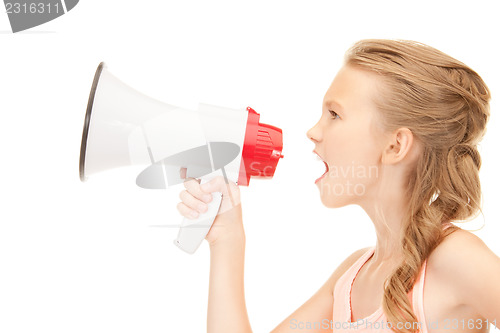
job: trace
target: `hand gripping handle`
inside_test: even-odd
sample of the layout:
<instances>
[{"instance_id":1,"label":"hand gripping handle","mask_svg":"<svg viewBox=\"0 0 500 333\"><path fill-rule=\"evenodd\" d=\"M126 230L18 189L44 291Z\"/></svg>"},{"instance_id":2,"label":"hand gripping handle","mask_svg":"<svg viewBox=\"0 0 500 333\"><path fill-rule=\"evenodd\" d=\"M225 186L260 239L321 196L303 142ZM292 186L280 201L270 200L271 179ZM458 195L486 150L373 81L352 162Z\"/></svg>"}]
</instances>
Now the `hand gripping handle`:
<instances>
[{"instance_id":1,"label":"hand gripping handle","mask_svg":"<svg viewBox=\"0 0 500 333\"><path fill-rule=\"evenodd\" d=\"M208 204L208 210L205 212L200 214L197 218L193 219L183 218L177 237L174 241L174 244L187 253L192 254L197 250L208 233L218 213L222 199L222 192L212 192L212 200ZM200 186L214 178L219 173L213 173L201 179Z\"/></svg>"}]
</instances>

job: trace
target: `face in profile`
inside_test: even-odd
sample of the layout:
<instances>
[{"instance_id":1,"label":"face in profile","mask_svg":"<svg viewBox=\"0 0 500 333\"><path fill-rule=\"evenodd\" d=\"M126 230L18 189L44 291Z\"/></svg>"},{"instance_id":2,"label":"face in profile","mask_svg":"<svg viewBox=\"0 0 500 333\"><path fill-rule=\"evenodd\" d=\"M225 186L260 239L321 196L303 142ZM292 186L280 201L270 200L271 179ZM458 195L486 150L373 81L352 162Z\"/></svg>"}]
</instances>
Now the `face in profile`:
<instances>
[{"instance_id":1,"label":"face in profile","mask_svg":"<svg viewBox=\"0 0 500 333\"><path fill-rule=\"evenodd\" d=\"M321 200L326 207L339 207L351 204L360 203L373 197L383 148L382 137L383 132L379 123L379 114L374 103L377 92L377 88L381 83L379 78L374 74L349 66L344 66L339 71L325 95L320 120L306 133L315 145L315 152L325 164L325 173L315 181L320 190Z\"/></svg>"}]
</instances>

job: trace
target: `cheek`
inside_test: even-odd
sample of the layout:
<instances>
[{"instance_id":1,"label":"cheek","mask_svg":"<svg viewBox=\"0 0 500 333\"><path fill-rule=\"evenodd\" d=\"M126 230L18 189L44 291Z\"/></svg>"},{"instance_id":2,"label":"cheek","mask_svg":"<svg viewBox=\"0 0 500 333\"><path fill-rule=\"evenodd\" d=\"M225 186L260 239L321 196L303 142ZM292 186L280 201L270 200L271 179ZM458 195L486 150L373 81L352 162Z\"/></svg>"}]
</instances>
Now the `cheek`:
<instances>
[{"instance_id":1,"label":"cheek","mask_svg":"<svg viewBox=\"0 0 500 333\"><path fill-rule=\"evenodd\" d=\"M379 148L375 145L375 139L365 133L353 133L352 131L336 138L332 137L330 142L337 142L337 144L329 147L328 154L329 170L328 175L320 185L321 195L323 203L329 207L338 207L347 204L356 197L360 197L366 194L378 177L378 173L380 156ZM335 134L341 134L340 131Z\"/></svg>"},{"instance_id":2,"label":"cheek","mask_svg":"<svg viewBox=\"0 0 500 333\"><path fill-rule=\"evenodd\" d=\"M339 167L343 167L355 165L364 166L370 166L377 165L380 159L381 152L379 147L375 143L375 138L365 131L361 130L348 129L334 133L328 137L329 146L326 152L327 153L326 157L331 165L335 165Z\"/></svg>"}]
</instances>

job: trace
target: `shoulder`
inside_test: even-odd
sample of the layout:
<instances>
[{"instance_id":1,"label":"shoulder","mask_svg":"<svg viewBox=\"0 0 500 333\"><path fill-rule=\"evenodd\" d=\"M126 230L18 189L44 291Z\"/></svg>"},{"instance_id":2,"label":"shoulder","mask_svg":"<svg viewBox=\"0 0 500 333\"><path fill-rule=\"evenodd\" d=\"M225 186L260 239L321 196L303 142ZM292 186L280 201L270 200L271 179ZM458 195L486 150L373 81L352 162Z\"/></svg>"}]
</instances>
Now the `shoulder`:
<instances>
[{"instance_id":1,"label":"shoulder","mask_svg":"<svg viewBox=\"0 0 500 333\"><path fill-rule=\"evenodd\" d=\"M443 240L434 250L429 257L429 264L438 269L444 273L452 271L469 269L479 264L484 260L494 260L498 258L479 237L468 231L459 228L447 236Z\"/></svg>"},{"instance_id":2,"label":"shoulder","mask_svg":"<svg viewBox=\"0 0 500 333\"><path fill-rule=\"evenodd\" d=\"M330 277L330 285L331 291L333 294L333 291L338 280L356 261L369 250L371 249L371 247L367 247L358 250L354 252L345 259L335 270Z\"/></svg>"},{"instance_id":3,"label":"shoulder","mask_svg":"<svg viewBox=\"0 0 500 333\"><path fill-rule=\"evenodd\" d=\"M354 252L343 261L338 267L336 271L336 272L341 273L341 276L346 271L360 258L371 249L373 249L371 247L367 247L358 250Z\"/></svg>"},{"instance_id":4,"label":"shoulder","mask_svg":"<svg viewBox=\"0 0 500 333\"><path fill-rule=\"evenodd\" d=\"M349 256L345 259L339 267L345 264L346 265L350 266L349 267L353 264L363 255L367 252L373 248L371 247L365 247L354 252Z\"/></svg>"},{"instance_id":5,"label":"shoulder","mask_svg":"<svg viewBox=\"0 0 500 333\"><path fill-rule=\"evenodd\" d=\"M428 268L433 270L440 283L449 287L456 296L458 302L474 306L476 302L489 292L497 290L496 276L500 275L500 260L487 246L479 237L468 231L459 228L455 231L447 236L435 249L428 258Z\"/></svg>"},{"instance_id":6,"label":"shoulder","mask_svg":"<svg viewBox=\"0 0 500 333\"><path fill-rule=\"evenodd\" d=\"M498 258L479 237L468 231L459 228L447 236L443 240L434 250L429 257L428 264L431 267L437 272L445 277L457 273L470 274L471 270L475 271L488 262L494 263Z\"/></svg>"}]
</instances>

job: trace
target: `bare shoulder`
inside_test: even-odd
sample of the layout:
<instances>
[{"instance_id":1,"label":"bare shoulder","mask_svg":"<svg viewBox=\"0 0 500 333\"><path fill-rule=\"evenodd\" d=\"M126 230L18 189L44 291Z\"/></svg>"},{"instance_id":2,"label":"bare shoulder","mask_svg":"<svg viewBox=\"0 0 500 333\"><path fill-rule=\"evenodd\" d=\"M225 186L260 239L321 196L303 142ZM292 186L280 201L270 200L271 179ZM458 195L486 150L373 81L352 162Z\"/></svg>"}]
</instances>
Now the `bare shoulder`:
<instances>
[{"instance_id":1,"label":"bare shoulder","mask_svg":"<svg viewBox=\"0 0 500 333\"><path fill-rule=\"evenodd\" d=\"M329 280L331 290L332 294L337 281L360 257L370 249L370 247L366 247L361 249L354 252L343 261L335 270L332 274Z\"/></svg>"},{"instance_id":2,"label":"bare shoulder","mask_svg":"<svg viewBox=\"0 0 500 333\"><path fill-rule=\"evenodd\" d=\"M498 259L498 258L479 237L471 232L458 228L458 229L446 237L436 248L431 254L429 258L429 265L433 265L436 269L441 268L442 271L447 271L453 268L456 269L467 269L469 265L473 265L478 259L493 260Z\"/></svg>"},{"instance_id":3,"label":"bare shoulder","mask_svg":"<svg viewBox=\"0 0 500 333\"><path fill-rule=\"evenodd\" d=\"M346 271L364 254L370 249L370 247L366 247L358 250L354 252L343 261L338 267L335 272L340 273L341 276Z\"/></svg>"},{"instance_id":4,"label":"bare shoulder","mask_svg":"<svg viewBox=\"0 0 500 333\"><path fill-rule=\"evenodd\" d=\"M307 325L304 323L323 323L324 321L329 322L332 320L333 312L333 305L334 301L333 296L333 289L339 277L358 259L369 249L362 249L357 251L356 251L341 263L324 284L303 304L296 310L281 322L272 332L293 332L302 325ZM322 331L332 331L323 327ZM315 330L314 332L319 332L319 330Z\"/></svg>"},{"instance_id":5,"label":"bare shoulder","mask_svg":"<svg viewBox=\"0 0 500 333\"><path fill-rule=\"evenodd\" d=\"M339 266L339 268L342 267L346 266L346 270L353 264L364 254L370 249L372 248L370 247L365 247L354 252L343 261Z\"/></svg>"},{"instance_id":6,"label":"bare shoulder","mask_svg":"<svg viewBox=\"0 0 500 333\"><path fill-rule=\"evenodd\" d=\"M468 231L461 229L457 229L443 240L435 249L428 258L428 268L433 271L438 281L450 288L453 293L462 304L469 304L477 302L471 299L471 295L479 296L485 293L488 287L498 284L491 277L500 272L500 258L476 235Z\"/></svg>"}]
</instances>

